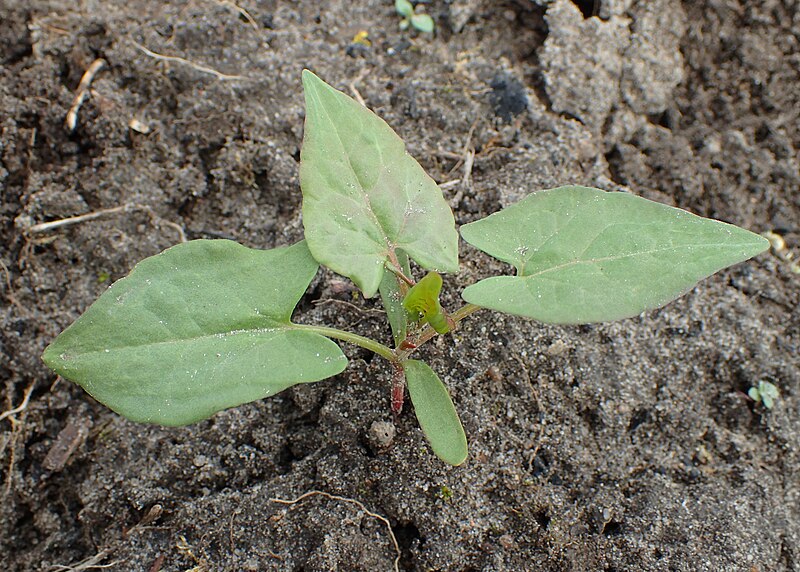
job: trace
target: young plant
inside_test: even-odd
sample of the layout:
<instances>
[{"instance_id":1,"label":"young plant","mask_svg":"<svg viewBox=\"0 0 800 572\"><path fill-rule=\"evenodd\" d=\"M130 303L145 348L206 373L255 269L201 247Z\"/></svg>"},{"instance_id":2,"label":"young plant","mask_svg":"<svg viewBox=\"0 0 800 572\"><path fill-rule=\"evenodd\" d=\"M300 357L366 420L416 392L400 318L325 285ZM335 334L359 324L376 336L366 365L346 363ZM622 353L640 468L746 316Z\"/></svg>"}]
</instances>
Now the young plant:
<instances>
[{"instance_id":1,"label":"young plant","mask_svg":"<svg viewBox=\"0 0 800 572\"><path fill-rule=\"evenodd\" d=\"M406 385L419 423L436 456L455 466L467 458L467 441L452 400L436 373L426 363L411 358L416 349L438 335L446 335L480 307L561 325L624 319L666 304L718 270L754 256L770 246L765 238L731 225L701 217L625 193L572 186L537 192L497 213L461 227L461 237L475 247L515 267L514 275L487 278L467 287L462 294L467 303L451 313L440 305L441 274L458 272L458 237L453 216L438 186L406 151L404 143L381 118L309 72L303 71L306 113L300 172L305 241L272 250L253 250L228 240L196 240L174 246L137 264L128 276L116 282L45 350L42 360L58 374L77 383L98 400L133 421L179 426L201 420L223 409L275 394L293 385L318 381L342 372L348 361L333 339L359 345L387 359L393 367L392 410L401 413ZM292 313L321 264L351 279L368 298L380 293L393 335L394 347L349 331L292 322ZM415 282L411 262L429 273Z\"/></svg>"},{"instance_id":2,"label":"young plant","mask_svg":"<svg viewBox=\"0 0 800 572\"><path fill-rule=\"evenodd\" d=\"M758 385L750 388L747 395L756 402L761 402L766 409L771 410L779 396L779 391L775 385L767 381L761 380Z\"/></svg>"},{"instance_id":3,"label":"young plant","mask_svg":"<svg viewBox=\"0 0 800 572\"><path fill-rule=\"evenodd\" d=\"M432 33L434 29L434 21L430 15L423 13L416 13L413 4L408 0L395 0L395 11L404 18L400 22L400 30L406 30L410 25L417 30L424 33Z\"/></svg>"}]
</instances>

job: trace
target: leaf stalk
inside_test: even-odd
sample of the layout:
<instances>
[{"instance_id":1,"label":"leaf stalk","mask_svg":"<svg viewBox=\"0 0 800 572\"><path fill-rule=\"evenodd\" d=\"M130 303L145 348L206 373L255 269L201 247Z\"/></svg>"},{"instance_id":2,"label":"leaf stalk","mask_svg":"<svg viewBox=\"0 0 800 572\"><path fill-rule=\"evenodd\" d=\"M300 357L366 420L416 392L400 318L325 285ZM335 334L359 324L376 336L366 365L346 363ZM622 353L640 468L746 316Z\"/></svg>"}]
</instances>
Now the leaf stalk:
<instances>
[{"instance_id":1,"label":"leaf stalk","mask_svg":"<svg viewBox=\"0 0 800 572\"><path fill-rule=\"evenodd\" d=\"M334 328L323 326L300 324L293 324L291 328L314 332L327 337L344 341L369 350L383 357L393 363L399 363L398 355L392 349L387 346L369 338L354 333L341 330Z\"/></svg>"}]
</instances>

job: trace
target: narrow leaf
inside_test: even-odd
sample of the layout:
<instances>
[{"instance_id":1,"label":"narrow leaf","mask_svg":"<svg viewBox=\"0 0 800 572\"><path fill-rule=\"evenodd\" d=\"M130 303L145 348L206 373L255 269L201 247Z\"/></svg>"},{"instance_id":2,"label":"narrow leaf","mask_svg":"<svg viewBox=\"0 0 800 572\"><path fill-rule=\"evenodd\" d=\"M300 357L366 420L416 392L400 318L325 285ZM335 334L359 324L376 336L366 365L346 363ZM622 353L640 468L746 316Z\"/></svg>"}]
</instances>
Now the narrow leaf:
<instances>
[{"instance_id":1,"label":"narrow leaf","mask_svg":"<svg viewBox=\"0 0 800 572\"><path fill-rule=\"evenodd\" d=\"M464 299L479 306L554 323L586 323L620 319L662 306L689 290L699 281L728 266L745 260L767 249L770 243L761 236L729 224L700 217L684 211L628 194L575 186L569 186L535 193L507 208L484 219L461 227L461 234L466 241L496 258L514 265L518 275L488 278L470 286L463 292Z\"/></svg>"},{"instance_id":2,"label":"narrow leaf","mask_svg":"<svg viewBox=\"0 0 800 572\"><path fill-rule=\"evenodd\" d=\"M397 346L406 338L407 332L408 316L402 302L404 297L403 293L401 289L400 280L393 272L385 272L379 288L380 296L388 317L393 336L395 346ZM406 276L411 276L407 255L401 251L397 252L400 269Z\"/></svg>"},{"instance_id":3,"label":"narrow leaf","mask_svg":"<svg viewBox=\"0 0 800 572\"><path fill-rule=\"evenodd\" d=\"M466 436L448 391L437 375L426 363L416 360L409 360L403 363L409 392L416 415L422 430L435 454L443 461L455 466L462 464L467 458L468 452Z\"/></svg>"},{"instance_id":4,"label":"narrow leaf","mask_svg":"<svg viewBox=\"0 0 800 572\"><path fill-rule=\"evenodd\" d=\"M363 106L328 85L308 70L303 71L303 80L306 102L305 132L301 156L300 177L303 196L303 219L308 247L317 261L352 279L368 298L378 291L391 251L400 248L425 269L453 272L458 270L458 238L452 213L437 185L406 151L404 143L385 122Z\"/></svg>"},{"instance_id":5,"label":"narrow leaf","mask_svg":"<svg viewBox=\"0 0 800 572\"><path fill-rule=\"evenodd\" d=\"M272 250L253 250L228 240L199 240L181 244L140 262L127 277L115 283L44 351L43 362L62 376L77 383L104 404L131 420L169 425L182 425L206 418L218 411L271 395L297 383L318 381L343 371L347 360L337 345L319 334L292 329L291 313L318 269L304 242Z\"/></svg>"}]
</instances>

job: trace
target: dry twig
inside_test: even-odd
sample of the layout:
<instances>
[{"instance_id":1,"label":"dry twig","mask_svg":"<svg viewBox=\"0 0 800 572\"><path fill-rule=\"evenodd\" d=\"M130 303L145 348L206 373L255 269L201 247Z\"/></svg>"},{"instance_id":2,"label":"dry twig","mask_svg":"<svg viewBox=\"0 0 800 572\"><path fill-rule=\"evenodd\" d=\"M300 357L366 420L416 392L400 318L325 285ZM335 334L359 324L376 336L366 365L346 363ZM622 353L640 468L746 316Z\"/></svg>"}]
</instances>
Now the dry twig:
<instances>
[{"instance_id":1,"label":"dry twig","mask_svg":"<svg viewBox=\"0 0 800 572\"><path fill-rule=\"evenodd\" d=\"M451 180L441 183L438 185L441 190L448 190L461 184L461 179L453 179L455 180Z\"/></svg>"},{"instance_id":2,"label":"dry twig","mask_svg":"<svg viewBox=\"0 0 800 572\"><path fill-rule=\"evenodd\" d=\"M349 84L349 87L354 97L362 106L367 107L366 103L356 86L356 84L363 80L368 73L368 69L364 69L359 73L357 77L352 80Z\"/></svg>"},{"instance_id":3,"label":"dry twig","mask_svg":"<svg viewBox=\"0 0 800 572\"><path fill-rule=\"evenodd\" d=\"M11 491L13 476L13 469L16 462L16 444L21 432L21 424L15 417L17 414L24 413L28 406L31 395L36 383L34 379L29 385L24 394L21 404L17 407L0 413L0 421L7 418L10 422L12 426L11 436L3 441L0 451L0 455L4 454L6 447L10 444L10 451L6 477L2 497L4 499L8 496Z\"/></svg>"},{"instance_id":4,"label":"dry twig","mask_svg":"<svg viewBox=\"0 0 800 572\"><path fill-rule=\"evenodd\" d=\"M147 55L158 60L179 63L190 67L198 71L212 75L221 80L241 80L248 79L246 76L225 74L205 65L196 63L181 57L161 54L150 50L144 46L132 40L134 46Z\"/></svg>"},{"instance_id":5,"label":"dry twig","mask_svg":"<svg viewBox=\"0 0 800 572\"><path fill-rule=\"evenodd\" d=\"M78 115L81 106L90 93L90 86L96 74L106 65L106 61L100 57L92 62L83 75L81 79L72 105L67 114L65 124L67 129L70 133L74 131L77 125Z\"/></svg>"},{"instance_id":6,"label":"dry twig","mask_svg":"<svg viewBox=\"0 0 800 572\"><path fill-rule=\"evenodd\" d=\"M23 399L21 403L18 407L8 410L4 412L0 413L0 421L7 418L22 412L28 407L30 396L35 386L35 381L33 381L28 387L25 392ZM16 420L11 419L12 425Z\"/></svg>"},{"instance_id":7,"label":"dry twig","mask_svg":"<svg viewBox=\"0 0 800 572\"><path fill-rule=\"evenodd\" d=\"M149 207L145 205L135 204L126 204L120 206L100 210L85 214L32 225L24 230L28 234L42 233L62 227L89 221L100 218L104 216L134 210L146 211L155 225L163 224L172 228L177 231L181 242L187 242L187 237L182 227L176 223L161 218Z\"/></svg>"},{"instance_id":8,"label":"dry twig","mask_svg":"<svg viewBox=\"0 0 800 572\"><path fill-rule=\"evenodd\" d=\"M112 554L121 545L122 541L129 537L133 532L141 530L159 518L163 512L162 506L157 504L152 506L140 521L131 528L120 539L113 541L111 545L101 550L96 554L75 564L69 565L51 565L50 570L54 572L76 572L85 570L113 568L121 563L121 560L114 561L106 564L99 564L106 558Z\"/></svg>"},{"instance_id":9,"label":"dry twig","mask_svg":"<svg viewBox=\"0 0 800 572\"><path fill-rule=\"evenodd\" d=\"M130 208L130 205L122 205L122 206L104 209L85 214L32 225L25 230L30 234L45 232L57 228L96 219L106 215L122 212Z\"/></svg>"},{"instance_id":10,"label":"dry twig","mask_svg":"<svg viewBox=\"0 0 800 572\"><path fill-rule=\"evenodd\" d=\"M471 177L476 153L474 148L471 144L472 137L479 121L476 119L472 124L465 139L461 153L438 149L431 152L433 155L455 161L453 166L446 175L447 178L461 168L463 173L462 177L458 179L450 180L439 185L440 189L445 190L458 186L459 188L455 195L448 202L452 208L456 208L462 199L466 191L470 191L472 186L472 181Z\"/></svg>"},{"instance_id":11,"label":"dry twig","mask_svg":"<svg viewBox=\"0 0 800 572\"><path fill-rule=\"evenodd\" d=\"M86 570L91 570L112 568L120 563L120 561L116 561L106 564L98 564L101 562L110 554L111 550L110 549L106 549L99 552L93 556L86 559L73 565L52 565L50 569L55 572L76 572Z\"/></svg>"},{"instance_id":12,"label":"dry twig","mask_svg":"<svg viewBox=\"0 0 800 572\"><path fill-rule=\"evenodd\" d=\"M239 14L243 17L252 25L255 30L258 30L258 25L254 18L250 14L247 10L241 7L231 0L216 0L219 4L230 8Z\"/></svg>"}]
</instances>

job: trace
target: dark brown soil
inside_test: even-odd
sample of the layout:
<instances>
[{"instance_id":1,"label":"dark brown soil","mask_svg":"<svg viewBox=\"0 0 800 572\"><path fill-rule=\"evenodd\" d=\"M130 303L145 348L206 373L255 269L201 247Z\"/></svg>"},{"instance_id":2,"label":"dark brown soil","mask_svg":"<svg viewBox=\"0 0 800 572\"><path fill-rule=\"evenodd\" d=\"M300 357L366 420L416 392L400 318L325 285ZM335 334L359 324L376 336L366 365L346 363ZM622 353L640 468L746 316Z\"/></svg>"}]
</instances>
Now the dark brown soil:
<instances>
[{"instance_id":1,"label":"dark brown soil","mask_svg":"<svg viewBox=\"0 0 800 572\"><path fill-rule=\"evenodd\" d=\"M777 231L796 252L800 232L800 13L794 0L680 2L676 0L439 0L425 4L438 26L433 38L400 31L391 1L307 1L223 0L73 2L0 0L0 321L1 410L0 445L0 558L6 570L191 570L392 571L395 552L387 523L399 546L401 571L800 571L800 277L781 253L771 252L714 276L662 310L617 323L562 328L484 312L422 352L449 386L470 438L470 459L455 469L432 457L410 410L394 421L390 412L388 365L358 349L345 348L352 365L338 377L225 412L197 425L175 429L136 425L112 413L69 382L57 381L38 359L45 345L140 259L187 238L226 237L263 249L301 239L298 163L303 111L299 72L306 66L348 93L356 91L407 140L410 151L441 184L461 224L484 216L534 190L570 183L621 189L762 232ZM341 278L324 271L301 304L302 320L348 328L389 341L377 301L356 298ZM450 308L465 285L503 268L465 245L461 274L447 278ZM72 133L64 125L83 73L99 57L107 63L95 77ZM762 379L776 384L782 393L770 412L744 395ZM34 224L97 212L100 216L40 233ZM374 422L389 422L397 432L388 448L380 446ZM356 502L314 494L293 505L278 504L315 489ZM370 48L350 45L358 30L369 31ZM471 178L464 179L463 156L475 151Z\"/></svg>"}]
</instances>

